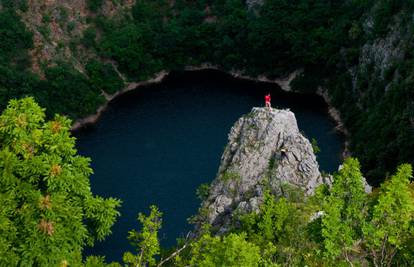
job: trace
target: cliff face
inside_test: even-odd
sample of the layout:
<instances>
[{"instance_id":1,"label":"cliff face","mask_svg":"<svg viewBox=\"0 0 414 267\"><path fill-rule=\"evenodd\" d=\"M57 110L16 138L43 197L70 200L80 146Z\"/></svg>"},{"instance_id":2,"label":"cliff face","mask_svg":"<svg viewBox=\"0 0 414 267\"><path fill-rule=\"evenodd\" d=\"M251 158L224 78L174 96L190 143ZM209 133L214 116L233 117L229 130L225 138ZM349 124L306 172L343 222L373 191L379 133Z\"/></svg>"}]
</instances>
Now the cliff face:
<instances>
[{"instance_id":1,"label":"cliff face","mask_svg":"<svg viewBox=\"0 0 414 267\"><path fill-rule=\"evenodd\" d=\"M299 131L295 116L292 112L285 110L254 108L251 112L238 120L232 128L229 137L229 142L223 154L217 177L211 185L209 195L202 205L203 209L207 210L206 220L214 226L219 226L221 231L225 231L226 225L228 225L235 214L254 211L258 210L265 190L269 189L274 195L283 195L288 193L287 188L298 188L308 195L312 193L317 186L325 182L319 171L317 162L311 144Z\"/></svg>"},{"instance_id":2,"label":"cliff face","mask_svg":"<svg viewBox=\"0 0 414 267\"><path fill-rule=\"evenodd\" d=\"M350 152L361 161L363 172L369 177L372 184L377 185L382 181L387 172L391 172L400 164L406 162L414 163L414 96L412 88L413 80L413 67L414 57L412 51L414 41L412 33L413 23L411 16L412 8L403 8L390 17L389 22L379 30L374 22L383 19L383 15L375 15L378 9L376 4L366 15L365 19L360 22L361 33L367 38L360 45L355 62L349 63L342 73L338 72L337 77L328 89L330 97L334 100L332 104L341 112L341 118L349 132Z\"/></svg>"},{"instance_id":3,"label":"cliff face","mask_svg":"<svg viewBox=\"0 0 414 267\"><path fill-rule=\"evenodd\" d=\"M82 40L85 36L89 28L89 33L100 34L92 22L92 19L100 16L111 18L117 16L127 16L131 7L135 4L135 0L115 1L102 1L102 5L96 13L88 9L88 1L76 0L53 0L41 1L27 0L27 10L24 12L18 11L27 27L33 34L33 40L34 44L33 48L30 52L32 63L32 71L42 75L42 64L54 65L58 61L67 61L77 70L83 74L85 62L88 59L97 57L96 52L82 44Z\"/></svg>"},{"instance_id":4,"label":"cliff face","mask_svg":"<svg viewBox=\"0 0 414 267\"><path fill-rule=\"evenodd\" d=\"M395 22L394 24L390 25L390 29L385 36L381 36L369 42L367 42L361 47L357 65L351 66L348 70L352 78L352 89L357 96L358 104L361 109L367 109L369 98L372 98L372 91L378 90L381 97L389 90L393 83L397 83L402 78L399 70L397 64L404 61L408 52L407 47L411 47L409 37L410 33L407 33L404 27ZM363 27L365 35L373 35L372 23L369 19L364 22Z\"/></svg>"}]
</instances>

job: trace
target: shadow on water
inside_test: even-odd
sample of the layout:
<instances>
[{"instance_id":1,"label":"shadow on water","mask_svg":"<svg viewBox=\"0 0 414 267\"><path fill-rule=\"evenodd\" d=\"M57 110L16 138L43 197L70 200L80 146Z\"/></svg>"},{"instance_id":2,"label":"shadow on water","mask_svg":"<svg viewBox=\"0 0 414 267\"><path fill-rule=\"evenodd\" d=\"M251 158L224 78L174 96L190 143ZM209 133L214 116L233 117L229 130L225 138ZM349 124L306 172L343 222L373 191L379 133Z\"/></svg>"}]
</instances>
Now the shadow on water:
<instances>
[{"instance_id":1,"label":"shadow on water","mask_svg":"<svg viewBox=\"0 0 414 267\"><path fill-rule=\"evenodd\" d=\"M295 113L300 130L310 139L315 137L322 151L317 156L322 171L331 172L337 169L341 159L343 140L334 130L335 125L328 116L326 103L318 96L287 93L279 89L276 85L235 79L221 72L208 70L196 72L179 72L169 75L162 83L142 88L124 95L113 101L98 123L76 134L79 153L92 158L92 167L95 173L91 178L92 189L94 193L107 197L112 196L122 199L121 216L113 228L113 234L103 242L99 242L92 248L87 250L85 254L105 255L108 261L120 261L124 251L133 251L127 240L128 230L139 228L136 218L139 211L147 213L151 204L157 205L163 213L163 225L160 234L162 246L174 246L176 238L184 235L191 227L186 220L197 212L199 201L194 194L199 184L211 182L215 177L230 128L236 120L255 106L263 106L263 98L266 93L272 93L272 106L279 108L288 108Z\"/></svg>"}]
</instances>

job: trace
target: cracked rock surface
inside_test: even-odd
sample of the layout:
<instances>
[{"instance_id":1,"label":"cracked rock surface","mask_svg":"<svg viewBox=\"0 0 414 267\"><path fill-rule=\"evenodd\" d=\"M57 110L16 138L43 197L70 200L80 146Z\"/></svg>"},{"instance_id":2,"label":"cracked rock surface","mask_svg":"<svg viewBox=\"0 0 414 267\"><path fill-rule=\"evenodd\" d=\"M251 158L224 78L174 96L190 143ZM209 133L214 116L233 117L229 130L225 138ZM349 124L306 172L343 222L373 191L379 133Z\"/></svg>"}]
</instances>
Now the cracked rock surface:
<instances>
[{"instance_id":1,"label":"cracked rock surface","mask_svg":"<svg viewBox=\"0 0 414 267\"><path fill-rule=\"evenodd\" d=\"M285 195L287 188L299 188L307 195L312 194L317 186L323 183L331 183L322 178L311 143L300 133L294 113L288 110L283 110L263 108L253 108L250 113L240 118L231 129L228 137L229 141L221 158L221 162L217 176L211 185L208 198L201 204L205 212L205 220L223 232L231 222L232 216L242 213L257 211L259 206L262 201L264 192L267 187L275 195Z\"/></svg>"}]
</instances>

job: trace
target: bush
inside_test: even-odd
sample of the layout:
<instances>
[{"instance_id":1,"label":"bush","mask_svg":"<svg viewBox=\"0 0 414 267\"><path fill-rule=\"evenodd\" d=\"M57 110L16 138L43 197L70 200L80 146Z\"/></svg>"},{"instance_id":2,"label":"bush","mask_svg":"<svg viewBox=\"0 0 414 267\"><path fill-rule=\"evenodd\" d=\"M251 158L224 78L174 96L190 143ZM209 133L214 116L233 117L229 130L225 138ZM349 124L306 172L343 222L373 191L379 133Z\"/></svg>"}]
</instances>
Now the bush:
<instances>
[{"instance_id":1,"label":"bush","mask_svg":"<svg viewBox=\"0 0 414 267\"><path fill-rule=\"evenodd\" d=\"M85 47L90 48L94 48L95 46L96 33L96 29L92 27L88 27L84 32L83 35L83 39L82 37L81 42Z\"/></svg>"},{"instance_id":2,"label":"bush","mask_svg":"<svg viewBox=\"0 0 414 267\"><path fill-rule=\"evenodd\" d=\"M93 12L97 12L101 7L103 3L103 0L87 0L87 6L89 10Z\"/></svg>"},{"instance_id":3,"label":"bush","mask_svg":"<svg viewBox=\"0 0 414 267\"><path fill-rule=\"evenodd\" d=\"M110 64L105 64L96 60L89 61L86 66L86 69L91 82L93 83L95 87L100 89L104 91L109 94L112 94L123 88L124 84L122 80L114 69L114 67Z\"/></svg>"}]
</instances>

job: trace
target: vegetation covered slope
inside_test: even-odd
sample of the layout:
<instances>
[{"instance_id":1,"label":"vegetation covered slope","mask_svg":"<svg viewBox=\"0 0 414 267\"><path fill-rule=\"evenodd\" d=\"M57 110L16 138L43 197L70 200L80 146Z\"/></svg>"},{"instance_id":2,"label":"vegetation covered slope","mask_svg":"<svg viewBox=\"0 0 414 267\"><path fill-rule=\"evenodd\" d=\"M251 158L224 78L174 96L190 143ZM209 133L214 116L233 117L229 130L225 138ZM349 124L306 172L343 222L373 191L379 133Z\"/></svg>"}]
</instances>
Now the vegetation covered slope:
<instances>
[{"instance_id":1,"label":"vegetation covered slope","mask_svg":"<svg viewBox=\"0 0 414 267\"><path fill-rule=\"evenodd\" d=\"M244 1L236 0L165 1L125 1L52 1L41 4L22 0L2 0L0 12L1 57L0 76L0 104L3 109L8 99L29 95L34 96L51 116L55 111L77 119L91 113L106 100L100 92L113 93L121 88L129 80L145 80L162 70L178 70L187 65L214 64L225 70L237 69L251 76L263 74L269 77L282 76L296 69L304 69L303 74L292 83L298 91L313 92L319 87L328 92L334 106L338 108L349 133L352 153L361 159L363 169L373 184L380 180L402 162L414 162L414 99L412 87L412 73L413 22L410 15L414 9L413 0L345 0L339 1L317 0L266 0L262 6L247 7Z\"/></svg>"}]
</instances>

